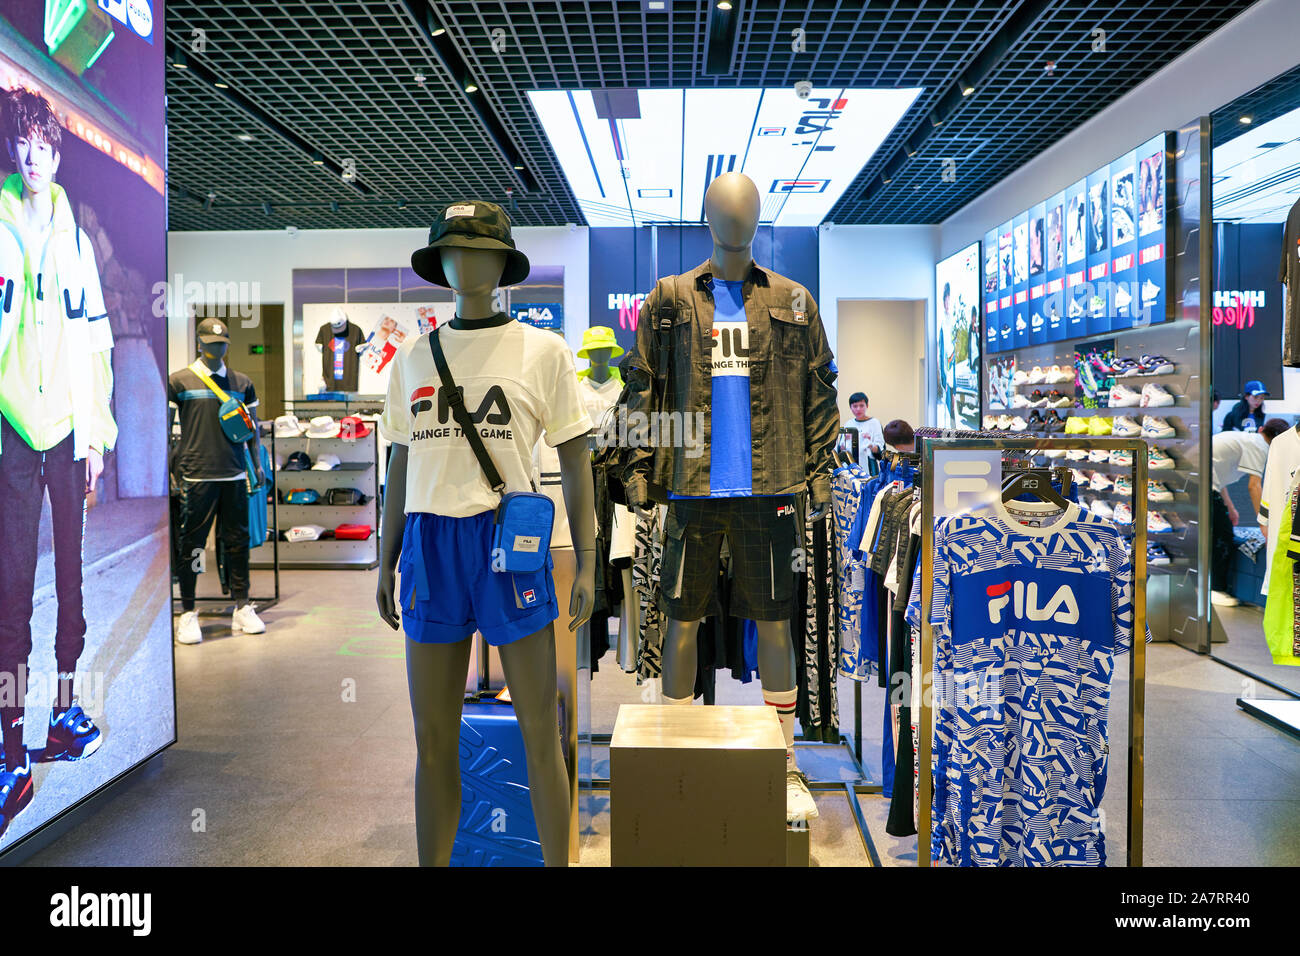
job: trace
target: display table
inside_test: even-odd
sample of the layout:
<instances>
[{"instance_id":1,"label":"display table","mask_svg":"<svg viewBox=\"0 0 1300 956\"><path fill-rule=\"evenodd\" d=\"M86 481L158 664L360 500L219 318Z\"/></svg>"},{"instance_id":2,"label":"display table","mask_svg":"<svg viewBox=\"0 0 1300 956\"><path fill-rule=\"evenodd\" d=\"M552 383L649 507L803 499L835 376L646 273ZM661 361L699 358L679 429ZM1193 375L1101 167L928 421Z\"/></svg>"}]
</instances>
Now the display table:
<instances>
[{"instance_id":1,"label":"display table","mask_svg":"<svg viewBox=\"0 0 1300 956\"><path fill-rule=\"evenodd\" d=\"M617 866L786 866L787 860L785 773L787 752L775 710L766 706L705 706L623 705L619 711L610 745L611 864Z\"/></svg>"}]
</instances>

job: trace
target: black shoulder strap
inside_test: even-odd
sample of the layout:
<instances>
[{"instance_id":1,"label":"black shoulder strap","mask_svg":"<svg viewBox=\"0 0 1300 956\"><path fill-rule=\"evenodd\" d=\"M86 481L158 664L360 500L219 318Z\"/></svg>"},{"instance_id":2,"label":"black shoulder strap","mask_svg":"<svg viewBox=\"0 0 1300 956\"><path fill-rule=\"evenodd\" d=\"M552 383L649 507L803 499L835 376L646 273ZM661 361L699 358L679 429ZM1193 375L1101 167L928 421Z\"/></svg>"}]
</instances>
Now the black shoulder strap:
<instances>
[{"instance_id":1,"label":"black shoulder strap","mask_svg":"<svg viewBox=\"0 0 1300 956\"><path fill-rule=\"evenodd\" d=\"M500 494L504 491L505 485L478 433L468 411L464 405L463 394L459 386L455 385L436 329L429 334L430 346L441 384L447 395L452 415L466 437L494 493Z\"/></svg>"}]
</instances>

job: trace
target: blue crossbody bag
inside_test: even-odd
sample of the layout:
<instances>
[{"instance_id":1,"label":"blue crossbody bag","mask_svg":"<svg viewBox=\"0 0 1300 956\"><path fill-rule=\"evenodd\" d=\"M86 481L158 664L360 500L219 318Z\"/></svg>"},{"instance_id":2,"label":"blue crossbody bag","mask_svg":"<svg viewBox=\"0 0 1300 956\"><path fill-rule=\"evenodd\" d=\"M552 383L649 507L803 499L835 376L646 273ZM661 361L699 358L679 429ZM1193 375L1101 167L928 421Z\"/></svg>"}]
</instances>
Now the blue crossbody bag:
<instances>
[{"instance_id":1,"label":"blue crossbody bag","mask_svg":"<svg viewBox=\"0 0 1300 956\"><path fill-rule=\"evenodd\" d=\"M515 573L531 573L541 570L547 563L554 517L554 502L545 495L534 492L515 492L503 494L505 485L489 454L465 405L462 391L454 382L439 339L438 329L429 334L430 345L440 381L454 419L466 437L494 493L502 496L495 515L490 565L493 571Z\"/></svg>"}]
</instances>

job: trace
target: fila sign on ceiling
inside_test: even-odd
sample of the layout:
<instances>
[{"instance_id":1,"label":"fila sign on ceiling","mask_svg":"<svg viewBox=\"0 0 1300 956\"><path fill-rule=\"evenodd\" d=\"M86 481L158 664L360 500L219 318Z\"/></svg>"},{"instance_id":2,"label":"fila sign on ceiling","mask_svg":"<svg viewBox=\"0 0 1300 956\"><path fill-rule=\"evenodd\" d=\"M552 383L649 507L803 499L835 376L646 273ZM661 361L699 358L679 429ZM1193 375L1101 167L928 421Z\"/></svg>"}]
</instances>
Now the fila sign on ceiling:
<instances>
[{"instance_id":1,"label":"fila sign on ceiling","mask_svg":"<svg viewBox=\"0 0 1300 956\"><path fill-rule=\"evenodd\" d=\"M805 100L789 88L772 89L728 89L576 91L532 91L528 95L590 226L621 226L660 222L703 222L703 194L709 182L724 171L744 172L757 184L762 202L760 221L779 226L818 226L922 90L886 90L813 88Z\"/></svg>"}]
</instances>

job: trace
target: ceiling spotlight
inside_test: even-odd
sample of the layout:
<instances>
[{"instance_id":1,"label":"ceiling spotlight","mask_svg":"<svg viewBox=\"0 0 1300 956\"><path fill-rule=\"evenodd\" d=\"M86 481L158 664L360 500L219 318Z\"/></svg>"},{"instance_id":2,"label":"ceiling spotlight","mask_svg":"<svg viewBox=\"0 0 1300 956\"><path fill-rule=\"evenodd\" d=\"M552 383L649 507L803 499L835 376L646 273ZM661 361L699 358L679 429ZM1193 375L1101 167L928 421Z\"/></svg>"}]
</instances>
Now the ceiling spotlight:
<instances>
[{"instance_id":1,"label":"ceiling spotlight","mask_svg":"<svg viewBox=\"0 0 1300 956\"><path fill-rule=\"evenodd\" d=\"M444 35L446 32L445 28L437 27L431 33L431 37L436 37Z\"/></svg>"},{"instance_id":2,"label":"ceiling spotlight","mask_svg":"<svg viewBox=\"0 0 1300 956\"><path fill-rule=\"evenodd\" d=\"M419 86L423 86L426 78L424 74L416 72L413 77L414 82Z\"/></svg>"},{"instance_id":3,"label":"ceiling spotlight","mask_svg":"<svg viewBox=\"0 0 1300 956\"><path fill-rule=\"evenodd\" d=\"M330 208L331 212L336 213L340 212L340 206L337 200L330 202Z\"/></svg>"},{"instance_id":4,"label":"ceiling spotlight","mask_svg":"<svg viewBox=\"0 0 1300 956\"><path fill-rule=\"evenodd\" d=\"M184 53L180 48L175 48L172 54L172 64L177 69L188 69L188 64L187 59Z\"/></svg>"},{"instance_id":5,"label":"ceiling spotlight","mask_svg":"<svg viewBox=\"0 0 1300 956\"><path fill-rule=\"evenodd\" d=\"M273 208L269 201L264 201L262 205L262 209L265 215L271 216L273 212Z\"/></svg>"},{"instance_id":6,"label":"ceiling spotlight","mask_svg":"<svg viewBox=\"0 0 1300 956\"><path fill-rule=\"evenodd\" d=\"M236 138L241 141L246 142L252 141L254 137L248 133L239 133Z\"/></svg>"},{"instance_id":7,"label":"ceiling spotlight","mask_svg":"<svg viewBox=\"0 0 1300 956\"><path fill-rule=\"evenodd\" d=\"M963 97L971 95L975 92L974 86L969 84L970 83L963 82L961 90Z\"/></svg>"},{"instance_id":8,"label":"ceiling spotlight","mask_svg":"<svg viewBox=\"0 0 1300 956\"><path fill-rule=\"evenodd\" d=\"M1244 115L1239 118L1239 122L1245 125L1248 125L1252 123L1253 119L1252 116Z\"/></svg>"},{"instance_id":9,"label":"ceiling spotlight","mask_svg":"<svg viewBox=\"0 0 1300 956\"><path fill-rule=\"evenodd\" d=\"M726 11L730 11L732 8L732 3L727 0L719 0L716 6L719 10Z\"/></svg>"},{"instance_id":10,"label":"ceiling spotlight","mask_svg":"<svg viewBox=\"0 0 1300 956\"><path fill-rule=\"evenodd\" d=\"M512 168L517 171L521 171L525 170L523 165L515 164Z\"/></svg>"},{"instance_id":11,"label":"ceiling spotlight","mask_svg":"<svg viewBox=\"0 0 1300 956\"><path fill-rule=\"evenodd\" d=\"M397 200L396 207L399 210L405 210L407 207L407 202L405 199Z\"/></svg>"},{"instance_id":12,"label":"ceiling spotlight","mask_svg":"<svg viewBox=\"0 0 1300 956\"><path fill-rule=\"evenodd\" d=\"M471 81L466 81L464 88L464 91L468 94L474 93L478 91L478 87Z\"/></svg>"},{"instance_id":13,"label":"ceiling spotlight","mask_svg":"<svg viewBox=\"0 0 1300 956\"><path fill-rule=\"evenodd\" d=\"M214 82L214 87L221 89L229 89L229 84L218 80Z\"/></svg>"},{"instance_id":14,"label":"ceiling spotlight","mask_svg":"<svg viewBox=\"0 0 1300 956\"><path fill-rule=\"evenodd\" d=\"M1050 60L1045 62L1044 67L1044 72L1048 75L1053 75L1056 63Z\"/></svg>"},{"instance_id":15,"label":"ceiling spotlight","mask_svg":"<svg viewBox=\"0 0 1300 956\"><path fill-rule=\"evenodd\" d=\"M216 197L215 192L208 192L202 206L202 210L206 211L210 210Z\"/></svg>"},{"instance_id":16,"label":"ceiling spotlight","mask_svg":"<svg viewBox=\"0 0 1300 956\"><path fill-rule=\"evenodd\" d=\"M313 153L311 161L313 165L322 166L325 161L323 155L318 151Z\"/></svg>"}]
</instances>

